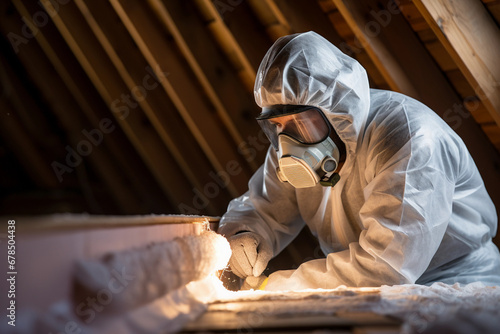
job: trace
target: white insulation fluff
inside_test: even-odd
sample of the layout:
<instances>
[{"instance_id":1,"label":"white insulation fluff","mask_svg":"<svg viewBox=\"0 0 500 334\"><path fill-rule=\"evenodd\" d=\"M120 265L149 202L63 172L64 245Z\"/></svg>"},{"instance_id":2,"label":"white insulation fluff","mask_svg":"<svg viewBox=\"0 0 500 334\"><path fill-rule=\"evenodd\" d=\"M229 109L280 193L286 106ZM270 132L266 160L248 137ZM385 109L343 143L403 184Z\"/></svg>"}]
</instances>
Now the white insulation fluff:
<instances>
[{"instance_id":1,"label":"white insulation fluff","mask_svg":"<svg viewBox=\"0 0 500 334\"><path fill-rule=\"evenodd\" d=\"M207 304L215 299L219 290L223 290L222 282L215 277L215 272L227 266L231 253L230 246L225 238L211 231L205 231L199 235L182 237L166 242L152 244L148 246L109 254L100 259L88 260L78 262L75 269L75 285L73 301L63 300L54 304L46 311L29 310L19 315L19 326L13 327L0 322L0 333L12 334L77 332L83 334L139 334L174 333L182 329L184 324L194 319L207 309ZM100 301L92 313L79 311L79 306L96 300ZM117 291L120 284L125 287Z\"/></svg>"},{"instance_id":2,"label":"white insulation fluff","mask_svg":"<svg viewBox=\"0 0 500 334\"><path fill-rule=\"evenodd\" d=\"M197 236L188 236L161 243L157 243L144 247L108 254L102 259L81 261L76 265L75 280L75 302L90 295L95 295L102 289L108 289L111 281L120 277L128 282L125 289L113 296L113 300L105 307L107 312L124 311L142 305L181 287L192 281L196 281L204 278L227 265L231 252L227 239L209 230Z\"/></svg>"}]
</instances>

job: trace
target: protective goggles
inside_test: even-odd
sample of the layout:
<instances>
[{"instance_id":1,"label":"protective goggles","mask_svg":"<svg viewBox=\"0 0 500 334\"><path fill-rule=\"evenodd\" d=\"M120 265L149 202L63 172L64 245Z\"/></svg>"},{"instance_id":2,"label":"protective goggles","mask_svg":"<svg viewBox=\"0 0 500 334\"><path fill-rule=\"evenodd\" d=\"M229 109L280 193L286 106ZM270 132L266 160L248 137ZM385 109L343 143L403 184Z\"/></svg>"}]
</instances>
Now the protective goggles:
<instances>
[{"instance_id":1,"label":"protective goggles","mask_svg":"<svg viewBox=\"0 0 500 334\"><path fill-rule=\"evenodd\" d=\"M284 105L275 105L277 106L264 107L261 113L256 119L276 151L279 147L278 134L285 134L304 144L316 144L326 139L330 133L330 126L326 117L318 108L310 106Z\"/></svg>"}]
</instances>

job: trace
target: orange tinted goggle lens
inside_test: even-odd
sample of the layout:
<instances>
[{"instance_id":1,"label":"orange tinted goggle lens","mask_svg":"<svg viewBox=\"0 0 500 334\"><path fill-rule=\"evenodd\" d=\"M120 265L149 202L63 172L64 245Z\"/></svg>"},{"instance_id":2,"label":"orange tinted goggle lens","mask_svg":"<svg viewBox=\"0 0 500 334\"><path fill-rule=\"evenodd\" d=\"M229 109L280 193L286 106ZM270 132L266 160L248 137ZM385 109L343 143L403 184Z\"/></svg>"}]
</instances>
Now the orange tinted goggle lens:
<instances>
[{"instance_id":1,"label":"orange tinted goggle lens","mask_svg":"<svg viewBox=\"0 0 500 334\"><path fill-rule=\"evenodd\" d=\"M305 108L302 106L301 110L285 114L279 114L279 110L274 113L268 111L267 118L264 114L265 110L257 120L259 124L275 149L278 150L278 135L285 134L304 144L316 144L326 139L330 132L330 128L327 120L323 113L318 109L314 107Z\"/></svg>"}]
</instances>

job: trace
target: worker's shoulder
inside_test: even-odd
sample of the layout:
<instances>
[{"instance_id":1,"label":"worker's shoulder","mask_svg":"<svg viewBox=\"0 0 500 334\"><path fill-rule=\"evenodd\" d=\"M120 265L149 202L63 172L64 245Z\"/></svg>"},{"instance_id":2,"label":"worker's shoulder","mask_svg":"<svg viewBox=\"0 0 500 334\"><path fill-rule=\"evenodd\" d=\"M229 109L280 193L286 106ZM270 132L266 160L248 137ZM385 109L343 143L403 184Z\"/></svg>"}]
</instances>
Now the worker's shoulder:
<instances>
[{"instance_id":1,"label":"worker's shoulder","mask_svg":"<svg viewBox=\"0 0 500 334\"><path fill-rule=\"evenodd\" d=\"M371 106L366 128L365 138L381 149L396 153L403 149L409 154L420 154L432 156L436 154L443 157L457 157L464 156L467 150L462 140L442 118L426 105L408 96L396 92L376 90L371 91Z\"/></svg>"},{"instance_id":2,"label":"worker's shoulder","mask_svg":"<svg viewBox=\"0 0 500 334\"><path fill-rule=\"evenodd\" d=\"M424 134L430 137L443 139L456 136L454 132L444 120L435 112L423 103L409 96L400 93L389 91L372 89L371 93L370 110L368 120L368 126L373 123L377 127L384 128L384 131L391 132L395 131L395 129L406 130L409 136L416 137L420 134Z\"/></svg>"}]
</instances>

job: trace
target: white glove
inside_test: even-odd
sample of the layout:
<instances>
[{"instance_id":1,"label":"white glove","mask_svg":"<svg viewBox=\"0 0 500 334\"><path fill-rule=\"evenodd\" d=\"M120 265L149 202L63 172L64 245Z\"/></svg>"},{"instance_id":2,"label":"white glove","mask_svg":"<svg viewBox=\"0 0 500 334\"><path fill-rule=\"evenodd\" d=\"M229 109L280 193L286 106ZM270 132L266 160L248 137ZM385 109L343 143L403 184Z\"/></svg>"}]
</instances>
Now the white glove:
<instances>
[{"instance_id":1,"label":"white glove","mask_svg":"<svg viewBox=\"0 0 500 334\"><path fill-rule=\"evenodd\" d=\"M228 238L232 251L232 255L229 261L230 266L233 273L242 278L250 276L260 276L266 268L269 261L272 257L273 253L272 248L261 236L253 232L242 232Z\"/></svg>"}]
</instances>

